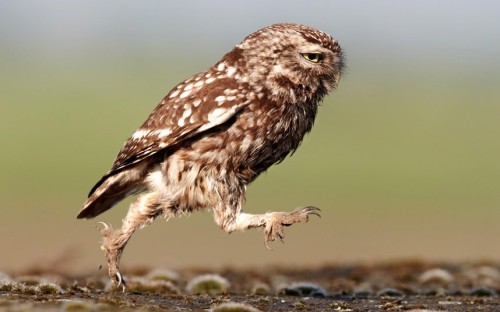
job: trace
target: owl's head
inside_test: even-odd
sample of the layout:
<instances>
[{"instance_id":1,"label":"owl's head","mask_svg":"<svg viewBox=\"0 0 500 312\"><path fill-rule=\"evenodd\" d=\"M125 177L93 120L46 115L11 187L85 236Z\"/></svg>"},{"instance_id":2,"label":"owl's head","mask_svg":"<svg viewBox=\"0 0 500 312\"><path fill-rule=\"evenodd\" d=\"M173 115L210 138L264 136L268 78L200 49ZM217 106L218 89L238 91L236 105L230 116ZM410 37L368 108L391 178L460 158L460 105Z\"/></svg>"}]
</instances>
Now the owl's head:
<instances>
[{"instance_id":1,"label":"owl's head","mask_svg":"<svg viewBox=\"0 0 500 312\"><path fill-rule=\"evenodd\" d=\"M284 23L269 26L249 35L231 52L226 55L227 61L233 61L234 66L238 69L237 78L249 84L259 93L275 101L293 103L300 103L321 100L328 92L336 87L340 79L344 63L341 48L337 41L327 34L316 29L303 25L298 24Z\"/></svg>"}]
</instances>

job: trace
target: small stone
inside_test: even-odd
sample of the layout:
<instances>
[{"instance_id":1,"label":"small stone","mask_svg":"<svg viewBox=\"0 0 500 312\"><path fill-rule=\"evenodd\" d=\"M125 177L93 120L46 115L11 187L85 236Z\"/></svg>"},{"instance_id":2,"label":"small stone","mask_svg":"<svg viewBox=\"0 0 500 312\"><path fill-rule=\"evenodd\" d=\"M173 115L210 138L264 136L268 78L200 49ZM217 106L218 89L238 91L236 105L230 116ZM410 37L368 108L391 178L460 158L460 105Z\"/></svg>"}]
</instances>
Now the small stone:
<instances>
[{"instance_id":1,"label":"small stone","mask_svg":"<svg viewBox=\"0 0 500 312\"><path fill-rule=\"evenodd\" d=\"M8 292L12 291L16 287L14 283L12 282L3 282L1 283L0 284L0 291L8 291Z\"/></svg>"},{"instance_id":2,"label":"small stone","mask_svg":"<svg viewBox=\"0 0 500 312\"><path fill-rule=\"evenodd\" d=\"M156 269L149 272L149 273L144 276L144 278L151 280L159 280L175 282L179 279L179 274L176 272L170 270L164 269Z\"/></svg>"},{"instance_id":3,"label":"small stone","mask_svg":"<svg viewBox=\"0 0 500 312\"><path fill-rule=\"evenodd\" d=\"M270 294L271 290L270 286L268 284L260 282L258 282L253 285L251 293L254 295L265 295Z\"/></svg>"},{"instance_id":4,"label":"small stone","mask_svg":"<svg viewBox=\"0 0 500 312\"><path fill-rule=\"evenodd\" d=\"M497 294L498 293L494 290L489 288L483 287L479 287L481 288L476 288L471 290L469 293L469 295L474 296L496 296Z\"/></svg>"},{"instance_id":5,"label":"small stone","mask_svg":"<svg viewBox=\"0 0 500 312\"><path fill-rule=\"evenodd\" d=\"M454 281L454 278L451 273L450 273L446 270L438 268L434 268L436 269L431 269L424 272L418 278L420 283L425 284L448 284Z\"/></svg>"},{"instance_id":6,"label":"small stone","mask_svg":"<svg viewBox=\"0 0 500 312\"><path fill-rule=\"evenodd\" d=\"M27 285L23 283L18 283L16 284L15 285L15 290L25 295L35 295L37 292L38 294L38 289L35 287L37 286Z\"/></svg>"},{"instance_id":7,"label":"small stone","mask_svg":"<svg viewBox=\"0 0 500 312\"><path fill-rule=\"evenodd\" d=\"M281 289L279 293L290 296L309 297L326 297L327 293L325 289L320 286L316 284L310 283L294 283Z\"/></svg>"},{"instance_id":8,"label":"small stone","mask_svg":"<svg viewBox=\"0 0 500 312\"><path fill-rule=\"evenodd\" d=\"M366 290L357 290L359 291L355 291L353 295L355 297L353 298L361 299L365 299L370 297L371 296L371 292Z\"/></svg>"},{"instance_id":9,"label":"small stone","mask_svg":"<svg viewBox=\"0 0 500 312\"><path fill-rule=\"evenodd\" d=\"M443 288L439 287L440 288L428 289L424 290L422 293L423 295L428 296L442 296L446 294L446 292Z\"/></svg>"},{"instance_id":10,"label":"small stone","mask_svg":"<svg viewBox=\"0 0 500 312\"><path fill-rule=\"evenodd\" d=\"M10 276L5 273L1 272L0 273L0 285L3 284L12 283L12 280Z\"/></svg>"},{"instance_id":11,"label":"small stone","mask_svg":"<svg viewBox=\"0 0 500 312\"><path fill-rule=\"evenodd\" d=\"M500 272L496 268L489 266L482 266L476 269L479 277L481 277L490 278L496 280L500 280Z\"/></svg>"},{"instance_id":12,"label":"small stone","mask_svg":"<svg viewBox=\"0 0 500 312\"><path fill-rule=\"evenodd\" d=\"M153 279L153 280L142 277L131 276L127 280L127 284L126 291L136 292L143 293L167 293L176 294L180 293L179 289L170 281L162 279Z\"/></svg>"},{"instance_id":13,"label":"small stone","mask_svg":"<svg viewBox=\"0 0 500 312\"><path fill-rule=\"evenodd\" d=\"M402 291L392 288L385 288L376 293L378 297L397 297L404 296L404 294Z\"/></svg>"},{"instance_id":14,"label":"small stone","mask_svg":"<svg viewBox=\"0 0 500 312\"><path fill-rule=\"evenodd\" d=\"M200 294L217 295L222 293L226 291L229 287L229 282L223 277L219 275L213 274L208 274L204 275L200 275L190 280L186 287L187 292L194 294Z\"/></svg>"},{"instance_id":15,"label":"small stone","mask_svg":"<svg viewBox=\"0 0 500 312\"><path fill-rule=\"evenodd\" d=\"M22 276L18 276L16 279L16 281L23 284L27 286L34 286L38 285L42 283L46 283L48 281L47 280L43 278L38 276L24 275Z\"/></svg>"},{"instance_id":16,"label":"small stone","mask_svg":"<svg viewBox=\"0 0 500 312\"><path fill-rule=\"evenodd\" d=\"M37 293L46 294L63 294L64 292L62 288L58 285L53 283L39 283L35 288Z\"/></svg>"},{"instance_id":17,"label":"small stone","mask_svg":"<svg viewBox=\"0 0 500 312\"><path fill-rule=\"evenodd\" d=\"M500 272L496 268L489 266L482 266L473 268L465 272L465 276L467 276L470 281L475 285L496 288L500 287Z\"/></svg>"},{"instance_id":18,"label":"small stone","mask_svg":"<svg viewBox=\"0 0 500 312\"><path fill-rule=\"evenodd\" d=\"M250 305L245 303L228 302L216 306L209 310L212 312L261 312L260 310Z\"/></svg>"}]
</instances>

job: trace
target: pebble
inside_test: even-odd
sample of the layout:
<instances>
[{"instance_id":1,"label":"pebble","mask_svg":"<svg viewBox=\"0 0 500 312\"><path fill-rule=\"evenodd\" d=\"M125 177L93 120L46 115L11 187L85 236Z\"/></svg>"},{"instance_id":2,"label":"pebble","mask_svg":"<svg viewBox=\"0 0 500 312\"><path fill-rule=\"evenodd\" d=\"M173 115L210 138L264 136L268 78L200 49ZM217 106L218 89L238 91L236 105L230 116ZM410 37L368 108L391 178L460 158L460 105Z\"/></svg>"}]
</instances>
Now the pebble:
<instances>
[{"instance_id":1,"label":"pebble","mask_svg":"<svg viewBox=\"0 0 500 312\"><path fill-rule=\"evenodd\" d=\"M420 283L425 284L430 284L434 283L439 284L448 284L454 281L454 279L453 275L446 270L439 268L434 268L436 269L431 269L424 272L420 275L418 279Z\"/></svg>"},{"instance_id":2,"label":"pebble","mask_svg":"<svg viewBox=\"0 0 500 312\"><path fill-rule=\"evenodd\" d=\"M378 297L395 297L404 296L404 294L402 291L392 288L385 288L376 293Z\"/></svg>"},{"instance_id":3,"label":"pebble","mask_svg":"<svg viewBox=\"0 0 500 312\"><path fill-rule=\"evenodd\" d=\"M245 303L227 302L228 303L223 303L214 307L208 311L215 312L260 312L262 311L250 305Z\"/></svg>"},{"instance_id":4,"label":"pebble","mask_svg":"<svg viewBox=\"0 0 500 312\"><path fill-rule=\"evenodd\" d=\"M194 278L189 281L186 287L187 292L193 294L201 294L216 295L220 294L224 292L229 288L229 284L228 280L221 276L216 274L204 274L206 275L201 275Z\"/></svg>"},{"instance_id":5,"label":"pebble","mask_svg":"<svg viewBox=\"0 0 500 312\"><path fill-rule=\"evenodd\" d=\"M294 283L284 288L279 292L284 294L284 295L304 297L326 297L327 293L325 289L317 284L311 283Z\"/></svg>"},{"instance_id":6,"label":"pebble","mask_svg":"<svg viewBox=\"0 0 500 312\"><path fill-rule=\"evenodd\" d=\"M496 296L497 294L498 293L494 290L489 288L484 287L480 287L478 288L472 289L469 293L469 295L474 296Z\"/></svg>"},{"instance_id":7,"label":"pebble","mask_svg":"<svg viewBox=\"0 0 500 312\"><path fill-rule=\"evenodd\" d=\"M178 273L170 270L164 269L154 269L145 275L144 278L151 280L159 280L170 281L174 282L178 281L180 277Z\"/></svg>"}]
</instances>

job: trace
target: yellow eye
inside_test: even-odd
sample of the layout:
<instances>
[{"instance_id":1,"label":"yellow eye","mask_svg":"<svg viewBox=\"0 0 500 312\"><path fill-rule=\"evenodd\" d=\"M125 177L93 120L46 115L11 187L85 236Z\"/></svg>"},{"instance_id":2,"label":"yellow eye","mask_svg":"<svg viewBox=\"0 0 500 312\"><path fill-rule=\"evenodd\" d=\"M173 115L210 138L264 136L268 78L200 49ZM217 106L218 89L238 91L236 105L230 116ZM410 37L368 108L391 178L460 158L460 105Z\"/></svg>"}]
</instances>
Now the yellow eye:
<instances>
[{"instance_id":1,"label":"yellow eye","mask_svg":"<svg viewBox=\"0 0 500 312\"><path fill-rule=\"evenodd\" d=\"M303 53L302 56L307 60L311 62L316 63L320 62L323 58L323 55L320 53Z\"/></svg>"}]
</instances>

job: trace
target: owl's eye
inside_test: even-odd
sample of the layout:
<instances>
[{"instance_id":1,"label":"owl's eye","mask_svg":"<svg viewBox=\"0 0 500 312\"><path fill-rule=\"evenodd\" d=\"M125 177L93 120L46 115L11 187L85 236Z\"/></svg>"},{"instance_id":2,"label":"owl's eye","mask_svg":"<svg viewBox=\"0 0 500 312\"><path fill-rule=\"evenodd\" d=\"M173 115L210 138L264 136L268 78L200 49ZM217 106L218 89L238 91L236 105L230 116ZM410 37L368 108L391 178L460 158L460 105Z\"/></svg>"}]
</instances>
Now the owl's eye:
<instances>
[{"instance_id":1,"label":"owl's eye","mask_svg":"<svg viewBox=\"0 0 500 312\"><path fill-rule=\"evenodd\" d=\"M320 62L323 58L323 55L320 53L302 53L302 56L307 60L311 62L316 63Z\"/></svg>"}]
</instances>

